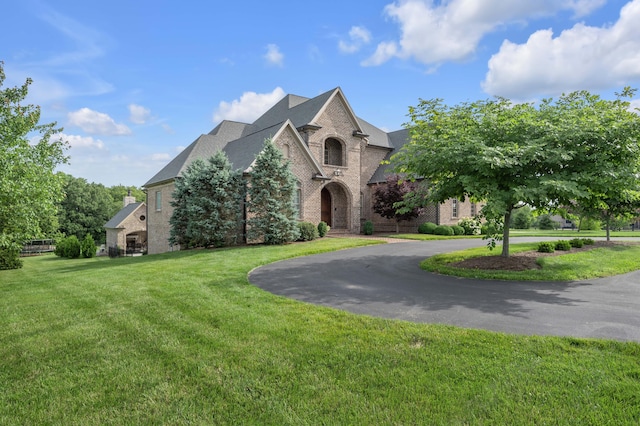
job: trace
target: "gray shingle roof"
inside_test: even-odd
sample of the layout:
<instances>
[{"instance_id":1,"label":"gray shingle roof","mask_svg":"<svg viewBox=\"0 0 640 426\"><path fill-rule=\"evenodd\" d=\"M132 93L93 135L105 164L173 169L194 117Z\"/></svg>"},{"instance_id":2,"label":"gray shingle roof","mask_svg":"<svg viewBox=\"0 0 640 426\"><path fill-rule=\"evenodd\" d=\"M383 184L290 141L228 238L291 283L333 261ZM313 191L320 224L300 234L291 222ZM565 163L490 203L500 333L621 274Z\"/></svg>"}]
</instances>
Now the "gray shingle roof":
<instances>
[{"instance_id":1,"label":"gray shingle roof","mask_svg":"<svg viewBox=\"0 0 640 426\"><path fill-rule=\"evenodd\" d=\"M104 226L104 228L109 228L111 229L120 228L123 221L130 215L135 212L138 207L145 204L142 202L133 203L129 204L122 209L107 222Z\"/></svg>"},{"instance_id":2,"label":"gray shingle roof","mask_svg":"<svg viewBox=\"0 0 640 426\"><path fill-rule=\"evenodd\" d=\"M289 119L296 129L314 122L332 97L342 93L340 88L335 88L313 98L309 98L293 95L287 95L251 124L228 121L223 121L210 132L200 136L147 182L143 187L148 187L173 180L181 174L196 158L209 158L219 150L223 150L227 155L234 168L246 171L251 165L262 148L265 139L273 136L280 131ZM393 136L396 132L388 134L380 129L354 115L356 129L368 135L369 145L385 148L392 150L396 149L406 141L406 131L402 130L405 139L400 136ZM379 179L378 175L384 176L384 172L379 169L373 177ZM348 109L352 109L344 99Z\"/></svg>"},{"instance_id":3,"label":"gray shingle roof","mask_svg":"<svg viewBox=\"0 0 640 426\"><path fill-rule=\"evenodd\" d=\"M392 150L386 155L385 160L389 160L393 154L394 154L408 141L409 135L409 129L402 129L388 134L388 138L389 146ZM384 182L386 181L386 177L390 172L390 165L386 164L381 164L368 182L370 184Z\"/></svg>"}]
</instances>

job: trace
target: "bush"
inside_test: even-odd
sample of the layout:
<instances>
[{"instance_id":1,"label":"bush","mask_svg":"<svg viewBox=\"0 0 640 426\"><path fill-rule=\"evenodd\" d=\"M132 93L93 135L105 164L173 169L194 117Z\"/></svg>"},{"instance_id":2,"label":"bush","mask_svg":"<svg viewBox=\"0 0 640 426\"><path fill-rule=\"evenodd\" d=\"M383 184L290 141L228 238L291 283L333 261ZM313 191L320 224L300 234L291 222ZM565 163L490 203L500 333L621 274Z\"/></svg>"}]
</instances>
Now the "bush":
<instances>
[{"instance_id":1,"label":"bush","mask_svg":"<svg viewBox=\"0 0 640 426\"><path fill-rule=\"evenodd\" d=\"M555 250L555 244L552 242L540 242L538 245L537 251L543 253L553 253Z\"/></svg>"},{"instance_id":2,"label":"bush","mask_svg":"<svg viewBox=\"0 0 640 426\"><path fill-rule=\"evenodd\" d=\"M465 229L462 227L458 225L453 225L451 227L454 233L454 235L465 235Z\"/></svg>"},{"instance_id":3,"label":"bush","mask_svg":"<svg viewBox=\"0 0 640 426\"><path fill-rule=\"evenodd\" d=\"M321 238L325 236L329 230L329 227L326 222L322 221L318 224L317 228L319 237L321 237Z\"/></svg>"},{"instance_id":4,"label":"bush","mask_svg":"<svg viewBox=\"0 0 640 426\"><path fill-rule=\"evenodd\" d=\"M91 258L95 257L97 249L96 245L93 238L90 234L87 234L81 243L81 249L82 257L87 258Z\"/></svg>"},{"instance_id":5,"label":"bush","mask_svg":"<svg viewBox=\"0 0 640 426\"><path fill-rule=\"evenodd\" d=\"M54 252L57 256L61 257L65 257L70 259L79 258L81 254L81 243L75 235L73 235L57 242L55 251Z\"/></svg>"},{"instance_id":6,"label":"bush","mask_svg":"<svg viewBox=\"0 0 640 426\"><path fill-rule=\"evenodd\" d=\"M515 229L529 229L533 221L533 215L530 206L523 206L515 211L511 218L511 227Z\"/></svg>"},{"instance_id":7,"label":"bush","mask_svg":"<svg viewBox=\"0 0 640 426\"><path fill-rule=\"evenodd\" d=\"M586 219L581 220L579 225L579 230L601 230L602 226L601 222L595 219L588 218L584 218Z\"/></svg>"},{"instance_id":8,"label":"bush","mask_svg":"<svg viewBox=\"0 0 640 426\"><path fill-rule=\"evenodd\" d=\"M553 230L557 228L558 227L558 223L551 219L551 217L547 214L546 214L539 217L537 223L537 228L541 230Z\"/></svg>"},{"instance_id":9,"label":"bush","mask_svg":"<svg viewBox=\"0 0 640 426\"><path fill-rule=\"evenodd\" d=\"M454 231L451 226L444 225L440 225L435 228L434 233L435 234L437 235L452 236L454 235Z\"/></svg>"},{"instance_id":10,"label":"bush","mask_svg":"<svg viewBox=\"0 0 640 426\"><path fill-rule=\"evenodd\" d=\"M569 241L572 247L579 248L583 247L584 243L584 241L580 238L575 238Z\"/></svg>"},{"instance_id":11,"label":"bush","mask_svg":"<svg viewBox=\"0 0 640 426\"><path fill-rule=\"evenodd\" d=\"M299 234L298 241L310 241L316 239L319 235L317 227L313 223L307 222L299 222L298 224L299 230Z\"/></svg>"},{"instance_id":12,"label":"bush","mask_svg":"<svg viewBox=\"0 0 640 426\"><path fill-rule=\"evenodd\" d=\"M372 222L370 221L366 221L364 224L363 229L363 233L366 235L372 235L374 231L374 227Z\"/></svg>"},{"instance_id":13,"label":"bush","mask_svg":"<svg viewBox=\"0 0 640 426\"><path fill-rule=\"evenodd\" d=\"M438 226L434 223L430 222L426 222L421 224L418 228L418 232L421 234L433 234L435 229Z\"/></svg>"},{"instance_id":14,"label":"bush","mask_svg":"<svg viewBox=\"0 0 640 426\"><path fill-rule=\"evenodd\" d=\"M20 258L20 251L21 249L19 245L12 242L6 241L4 242L0 242L0 270L6 270L17 269L22 268L23 264L22 260Z\"/></svg>"},{"instance_id":15,"label":"bush","mask_svg":"<svg viewBox=\"0 0 640 426\"><path fill-rule=\"evenodd\" d=\"M593 239L589 238L582 238L582 241L584 245L592 245L596 242Z\"/></svg>"},{"instance_id":16,"label":"bush","mask_svg":"<svg viewBox=\"0 0 640 426\"><path fill-rule=\"evenodd\" d=\"M566 251L571 250L572 245L571 247L570 241L564 240L560 240L555 243L555 249L561 251Z\"/></svg>"},{"instance_id":17,"label":"bush","mask_svg":"<svg viewBox=\"0 0 640 426\"><path fill-rule=\"evenodd\" d=\"M458 226L462 227L464 230L464 235L475 235L479 233L480 229L477 222L474 219L470 218L463 218L458 222Z\"/></svg>"}]
</instances>

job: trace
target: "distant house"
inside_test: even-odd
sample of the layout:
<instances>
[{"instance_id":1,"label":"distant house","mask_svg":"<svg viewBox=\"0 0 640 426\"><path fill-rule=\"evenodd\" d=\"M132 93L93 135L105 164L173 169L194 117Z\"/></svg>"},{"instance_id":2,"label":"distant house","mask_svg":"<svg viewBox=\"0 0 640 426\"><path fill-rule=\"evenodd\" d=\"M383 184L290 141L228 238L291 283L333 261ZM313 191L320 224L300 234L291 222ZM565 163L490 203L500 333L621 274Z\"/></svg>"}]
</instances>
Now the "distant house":
<instances>
[{"instance_id":1,"label":"distant house","mask_svg":"<svg viewBox=\"0 0 640 426\"><path fill-rule=\"evenodd\" d=\"M125 250L130 253L137 252L141 253L147 250L147 222L146 218L147 212L147 207L145 202L137 202L130 194L124 198L124 207L112 218L104 225L106 232L106 244L107 248L116 248L121 250Z\"/></svg>"},{"instance_id":2,"label":"distant house","mask_svg":"<svg viewBox=\"0 0 640 426\"><path fill-rule=\"evenodd\" d=\"M356 116L340 87L312 98L287 95L251 124L224 120L208 133L201 135L148 181L144 186L147 193L148 214L147 223L149 254L178 249L169 245L170 218L173 211L170 203L175 181L196 158L207 159L219 150L224 151L235 169L239 169L249 176L253 162L263 147L265 139L271 138L291 164L298 186L296 199L300 220L316 224L324 220L331 228L331 232L360 233L361 225L368 220L374 221L375 232L392 232L396 229L394 221L385 219L372 212L372 195L376 185L385 184L388 172L381 162L388 159L408 141L408 130L404 129L392 132L387 132ZM450 200L443 204L431 206L423 216L410 222L402 222L399 230L415 232L420 223L430 221L440 224L455 224L463 217L474 216L476 206L468 202Z\"/></svg>"}]
</instances>

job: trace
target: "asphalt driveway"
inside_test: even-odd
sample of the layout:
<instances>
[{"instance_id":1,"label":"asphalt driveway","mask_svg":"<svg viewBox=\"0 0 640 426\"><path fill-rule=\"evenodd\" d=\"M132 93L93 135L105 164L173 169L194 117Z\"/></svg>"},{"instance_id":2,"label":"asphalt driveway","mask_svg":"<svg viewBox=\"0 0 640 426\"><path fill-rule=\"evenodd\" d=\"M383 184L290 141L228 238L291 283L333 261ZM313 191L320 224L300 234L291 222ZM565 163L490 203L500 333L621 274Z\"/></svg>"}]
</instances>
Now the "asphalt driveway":
<instances>
[{"instance_id":1,"label":"asphalt driveway","mask_svg":"<svg viewBox=\"0 0 640 426\"><path fill-rule=\"evenodd\" d=\"M407 242L364 247L281 261L255 269L249 276L249 282L267 291L302 301L336 308L359 314L424 323L437 323L511 333L534 335L547 335L602 338L640 342L640 271L613 277L569 283L547 282L515 282L466 279L433 274L420 269L419 262L430 255L486 244L480 240L445 240L425 242ZM515 237L512 242L526 241Z\"/></svg>"}]
</instances>

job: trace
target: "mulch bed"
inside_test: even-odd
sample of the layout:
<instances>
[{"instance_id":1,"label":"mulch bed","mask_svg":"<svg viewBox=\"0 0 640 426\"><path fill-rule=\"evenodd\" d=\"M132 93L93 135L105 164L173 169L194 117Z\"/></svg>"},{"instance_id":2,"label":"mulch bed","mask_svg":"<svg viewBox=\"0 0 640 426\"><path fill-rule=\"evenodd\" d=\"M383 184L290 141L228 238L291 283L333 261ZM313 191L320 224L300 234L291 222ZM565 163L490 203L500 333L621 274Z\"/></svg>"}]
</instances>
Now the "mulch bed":
<instances>
[{"instance_id":1,"label":"mulch bed","mask_svg":"<svg viewBox=\"0 0 640 426\"><path fill-rule=\"evenodd\" d=\"M484 256L467 259L463 261L449 264L449 266L460 268L488 270L502 270L519 271L535 269L542 269L536 262L539 257L557 256L572 253L592 250L597 248L615 245L624 245L630 243L618 242L595 241L594 245L586 245L581 248L573 248L568 251L556 251L552 253L541 253L534 250L520 253L512 254L508 257L496 256Z\"/></svg>"}]
</instances>

